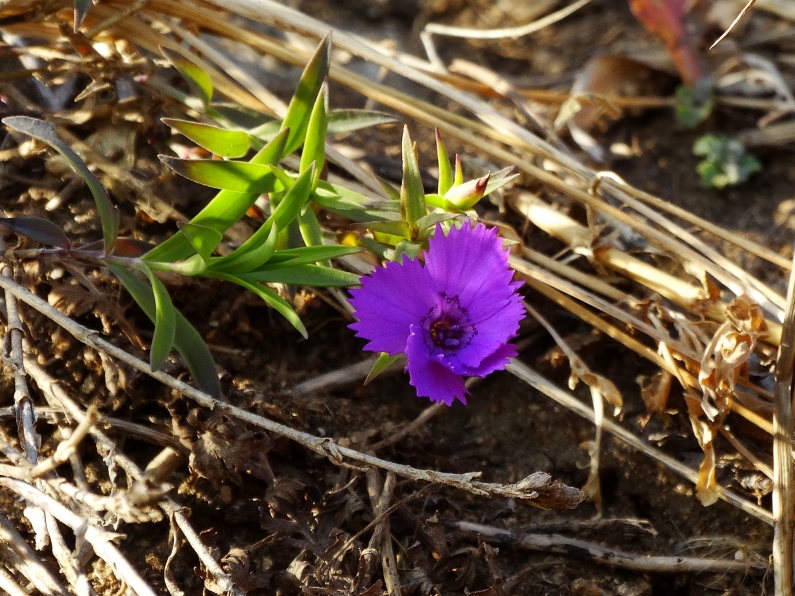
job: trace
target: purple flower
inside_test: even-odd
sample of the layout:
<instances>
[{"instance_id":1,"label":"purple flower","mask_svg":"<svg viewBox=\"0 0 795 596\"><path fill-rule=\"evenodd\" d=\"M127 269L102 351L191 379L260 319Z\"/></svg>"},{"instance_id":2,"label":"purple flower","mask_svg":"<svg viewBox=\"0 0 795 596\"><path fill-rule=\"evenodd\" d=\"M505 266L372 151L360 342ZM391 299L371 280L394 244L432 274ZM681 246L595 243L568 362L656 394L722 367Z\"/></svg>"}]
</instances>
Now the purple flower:
<instances>
[{"instance_id":1,"label":"purple flower","mask_svg":"<svg viewBox=\"0 0 795 596\"><path fill-rule=\"evenodd\" d=\"M468 220L461 228L453 228L446 237L439 223L425 255L425 265L414 259L405 259L403 263L392 262L361 279L362 287L350 292L358 321L350 325L359 337L369 340L366 350L394 355L405 353L410 381L419 396L451 405L456 398L465 404L467 391L463 377L483 377L496 370L502 370L511 358L517 356L516 347L506 342L516 336L524 311L517 289L523 283L512 281L513 273L507 263L508 255L495 231L480 224L472 228Z\"/></svg>"}]
</instances>

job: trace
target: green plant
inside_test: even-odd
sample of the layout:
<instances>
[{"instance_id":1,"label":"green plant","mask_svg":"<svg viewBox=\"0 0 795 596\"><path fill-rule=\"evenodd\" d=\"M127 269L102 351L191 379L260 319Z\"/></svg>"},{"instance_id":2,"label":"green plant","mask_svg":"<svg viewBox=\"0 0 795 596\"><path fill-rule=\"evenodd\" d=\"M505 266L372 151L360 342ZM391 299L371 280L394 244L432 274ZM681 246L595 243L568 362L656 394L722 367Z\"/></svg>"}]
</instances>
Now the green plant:
<instances>
[{"instance_id":1,"label":"green plant","mask_svg":"<svg viewBox=\"0 0 795 596\"><path fill-rule=\"evenodd\" d=\"M29 117L5 117L3 124L42 141L60 153L86 183L95 201L104 240L76 247L56 224L42 218L26 217L0 219L10 229L49 247L27 251L25 256L72 260L109 268L155 325L150 352L151 369L161 368L173 348L180 353L201 390L220 397L220 387L211 356L198 331L175 308L157 272L221 279L237 284L259 296L306 337L306 329L288 301L267 285L277 283L317 287L347 287L359 283L358 275L330 267L333 259L369 248L379 255L417 254L436 222L448 220L472 206L481 198L513 178L507 170L464 183L459 159L453 172L442 139L436 135L440 168L438 193L425 195L421 182L416 151L406 131L403 142L404 174L401 192L382 182L388 199L378 202L341 186L321 180L327 135L333 130L349 130L393 120L390 115L365 111L329 111L326 78L329 67L330 39L323 39L304 71L282 121L266 120L229 105L212 103L213 89L209 77L185 58L163 52L188 82L196 97L181 98L189 105L202 108L218 126L172 119L165 122L223 160L184 160L161 155L161 161L184 177L220 191L191 221L179 224L179 232L155 247L130 238L118 238L119 214L102 185L76 153L58 137L52 124ZM225 232L240 220L263 193L270 201L270 215L247 241L225 256L215 256ZM323 231L315 213L322 208L361 223L356 245L338 245ZM301 147L297 171L286 170L281 161ZM248 161L235 160L253 148L257 153ZM304 245L289 246L289 238L300 238Z\"/></svg>"},{"instance_id":2,"label":"green plant","mask_svg":"<svg viewBox=\"0 0 795 596\"><path fill-rule=\"evenodd\" d=\"M740 140L728 136L708 134L698 139L693 147L693 154L705 158L697 165L697 170L705 187L722 188L743 183L753 174L761 170L761 164L756 157L748 153Z\"/></svg>"}]
</instances>

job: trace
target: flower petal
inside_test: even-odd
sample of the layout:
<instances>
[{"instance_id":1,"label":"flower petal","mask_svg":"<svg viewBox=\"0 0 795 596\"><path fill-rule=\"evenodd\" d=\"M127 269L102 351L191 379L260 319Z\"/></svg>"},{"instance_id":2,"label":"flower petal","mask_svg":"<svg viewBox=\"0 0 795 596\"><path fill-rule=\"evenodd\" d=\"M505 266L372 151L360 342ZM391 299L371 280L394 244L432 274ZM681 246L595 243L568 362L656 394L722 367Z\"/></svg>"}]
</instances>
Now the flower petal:
<instances>
[{"instance_id":1,"label":"flower petal","mask_svg":"<svg viewBox=\"0 0 795 596\"><path fill-rule=\"evenodd\" d=\"M492 354L480 362L479 366L473 368L469 368L463 373L465 376L484 377L493 372L499 370L504 370L510 359L517 356L517 347L512 344L505 344Z\"/></svg>"},{"instance_id":2,"label":"flower petal","mask_svg":"<svg viewBox=\"0 0 795 596\"><path fill-rule=\"evenodd\" d=\"M418 397L427 397L436 402L443 402L449 406L457 399L466 405L465 395L469 393L464 384L463 378L450 370L440 363L430 358L429 350L422 337L422 329L416 325L411 325L411 330L406 348L407 360L407 368L410 378L410 384L416 388Z\"/></svg>"},{"instance_id":3,"label":"flower petal","mask_svg":"<svg viewBox=\"0 0 795 596\"><path fill-rule=\"evenodd\" d=\"M517 335L519 328L519 323L525 315L525 310L521 302L521 295L514 294L505 300L492 302L491 311L486 318L474 320L473 324L477 332L467 345L461 347L455 354L455 359L467 368L478 367L483 361ZM468 311L471 317L472 312L479 312L483 316L489 308L479 304L477 308L472 308Z\"/></svg>"},{"instance_id":4,"label":"flower petal","mask_svg":"<svg viewBox=\"0 0 795 596\"><path fill-rule=\"evenodd\" d=\"M476 225L473 229L467 221L460 229L452 228L446 237L438 223L434 237L430 241L426 261L426 268L438 292L451 296L457 296L462 307L471 311L473 306L481 304L487 305L496 298L507 297L515 290L511 285L512 273L507 264L507 253L502 246L502 242L496 235L496 229L488 229L482 225ZM480 318L476 313L470 313L475 319Z\"/></svg>"},{"instance_id":5,"label":"flower petal","mask_svg":"<svg viewBox=\"0 0 795 596\"><path fill-rule=\"evenodd\" d=\"M390 262L385 267L374 270L372 274L361 278L362 287L351 291L351 303L355 310L355 315L358 321L348 326L356 331L356 336L369 340L365 350L377 352L386 352L393 356L405 351L410 325L418 323L428 312L436 301L436 295L425 270L418 260L404 259L404 263Z\"/></svg>"}]
</instances>

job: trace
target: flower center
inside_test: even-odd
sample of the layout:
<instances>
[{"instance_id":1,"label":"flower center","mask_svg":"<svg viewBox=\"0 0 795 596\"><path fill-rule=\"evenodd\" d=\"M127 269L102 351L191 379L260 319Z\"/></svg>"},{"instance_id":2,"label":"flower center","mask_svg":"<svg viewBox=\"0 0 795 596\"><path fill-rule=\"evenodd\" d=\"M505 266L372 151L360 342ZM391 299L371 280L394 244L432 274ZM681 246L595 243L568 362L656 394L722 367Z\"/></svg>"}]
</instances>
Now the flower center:
<instances>
[{"instance_id":1,"label":"flower center","mask_svg":"<svg viewBox=\"0 0 795 596\"><path fill-rule=\"evenodd\" d=\"M430 331L432 340L437 347L457 347L461 344L461 340L464 334L464 329L460 325L452 323L447 320L444 319L435 321L431 324Z\"/></svg>"},{"instance_id":2,"label":"flower center","mask_svg":"<svg viewBox=\"0 0 795 596\"><path fill-rule=\"evenodd\" d=\"M426 331L426 344L431 351L440 350L445 353L451 354L469 345L473 337L477 334L477 330L469 323L467 311L460 306L458 296L450 296L441 292L439 302L432 307L422 321L421 325Z\"/></svg>"}]
</instances>

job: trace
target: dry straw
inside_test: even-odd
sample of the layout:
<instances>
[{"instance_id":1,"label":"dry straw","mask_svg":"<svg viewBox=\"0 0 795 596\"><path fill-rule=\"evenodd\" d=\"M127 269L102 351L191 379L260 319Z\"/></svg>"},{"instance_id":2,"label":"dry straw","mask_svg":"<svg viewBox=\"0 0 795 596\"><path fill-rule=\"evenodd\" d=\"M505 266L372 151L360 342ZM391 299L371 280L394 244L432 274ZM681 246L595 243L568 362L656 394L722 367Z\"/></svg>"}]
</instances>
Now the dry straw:
<instances>
[{"instance_id":1,"label":"dry straw","mask_svg":"<svg viewBox=\"0 0 795 596\"><path fill-rule=\"evenodd\" d=\"M508 368L518 378L696 485L698 496L706 505L720 498L776 528L776 594L788 594L792 552L791 396L792 329L792 290L787 298L715 250L693 227L771 264L783 274L793 266L784 257L629 185L612 174L594 171L556 144L536 135L495 108L490 98L509 97L514 91L528 101L562 102L567 96L540 91L489 87L498 77L479 76L478 81L442 70L435 64L385 49L368 40L335 29L332 37L335 48L369 61L426 87L462 109L443 108L360 76L335 61L330 68L331 79L408 118L481 151L498 166L516 165L535 192L511 192L507 204L531 226L561 241L570 253L589 260L591 272L527 248L517 248L510 262L529 287L660 368L655 387L641 390L651 413L662 411L673 384L681 385L693 430L705 453L700 469L688 468L608 416L601 417L575 395L556 386L519 361ZM75 530L86 521L57 501L71 489L54 485L46 473L70 459L76 443L90 436L100 450L113 450L113 443L69 397L24 353L14 300L20 300L53 320L84 343L164 383L198 404L290 439L342 466L388 472L385 485L371 472L368 478L375 511L386 511L395 476L452 486L478 495L561 500L572 496L541 474L511 486L479 482L477 474L449 474L405 466L298 431L214 399L165 374L151 372L147 365L82 327L14 282L7 271L0 283L6 294L7 333L17 376L15 398L23 421L24 452L0 482L42 512L42 523L33 530L61 545L54 519ZM217 92L234 102L278 116L285 114L285 103L195 33L197 29L241 43L258 53L303 66L314 43L328 33L329 25L271 0L157 0L130 2L110 1L93 6L90 36L103 41L123 39L156 56L161 46L189 57L209 75ZM774 512L715 483L715 438L722 434L752 466L774 479ZM81 425L51 458L31 469L38 456L25 375L32 375L44 393ZM82 156L93 166L138 188L139 209L159 220L186 218L118 167L83 147ZM113 536L90 524L79 530L122 580L141 594L152 593L112 543ZM776 396L738 376L753 350L771 352L782 345ZM0 529L18 554L17 569L44 594L65 594L59 580L42 571L38 560L0 519ZM159 506L194 548L220 587L235 593L231 580L207 551L174 501L162 500ZM741 417L771 436L769 453L775 454L773 469L726 426L729 413ZM666 256L692 275L672 273L628 253L614 235L638 239L637 245ZM360 191L380 199L382 191L362 168L329 144L328 157L358 181ZM56 21L21 21L7 25L8 32L55 41L62 35ZM279 39L219 19L219 9L290 33ZM79 568L64 550L59 561L75 593L91 593ZM548 199L557 195L582 205L589 215L587 225L577 221ZM38 3L33 0L11 0L0 6L0 18L23 13ZM605 98L616 105L672 105L668 98ZM757 7L787 18L795 18L786 2L757 0ZM766 110L775 108L770 101L749 102L742 98L722 98L725 103ZM146 475L120 453L115 458L137 482ZM10 577L0 573L0 587L10 594L23 593ZM83 508L119 508L119 502L82 500ZM581 378L593 388L601 381L583 369ZM617 287L615 279L632 281L632 294ZM411 430L439 412L436 406L418 420ZM388 535L389 523L383 522L374 536ZM394 559L385 551L384 567L391 570ZM76 121L82 115L66 113L64 122ZM711 333L704 332L701 320L712 321ZM429 26L429 32L451 34L449 30ZM133 510L142 515L153 515L145 506ZM367 371L356 369L345 373L362 377ZM300 387L303 394L323 385ZM67 59L52 50L50 59Z\"/></svg>"}]
</instances>

